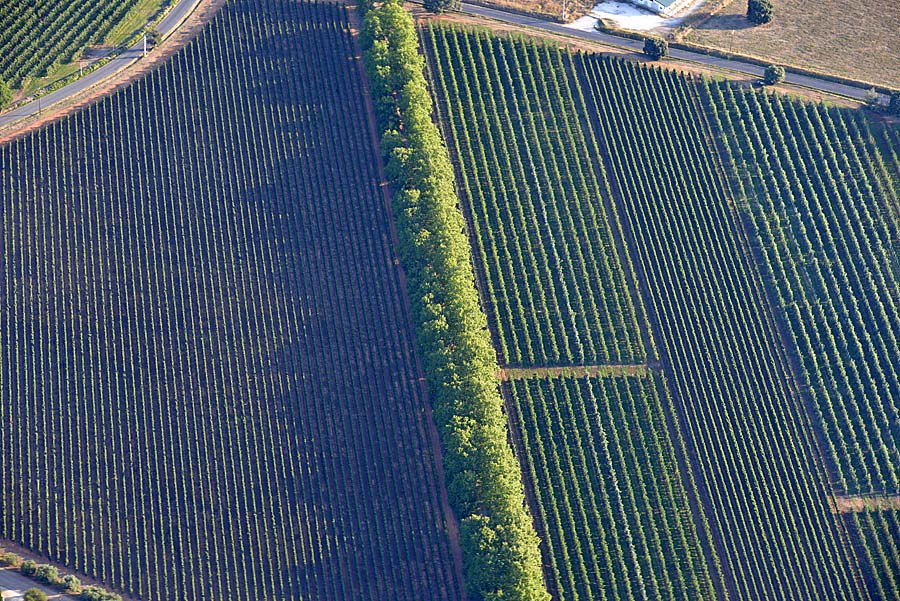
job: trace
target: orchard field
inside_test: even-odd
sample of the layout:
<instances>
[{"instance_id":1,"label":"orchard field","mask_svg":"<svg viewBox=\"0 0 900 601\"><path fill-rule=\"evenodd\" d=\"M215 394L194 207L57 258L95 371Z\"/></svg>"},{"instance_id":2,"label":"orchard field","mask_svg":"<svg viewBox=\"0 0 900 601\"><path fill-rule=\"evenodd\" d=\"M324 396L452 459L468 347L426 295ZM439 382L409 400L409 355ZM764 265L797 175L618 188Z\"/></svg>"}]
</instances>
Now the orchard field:
<instances>
[{"instance_id":1,"label":"orchard field","mask_svg":"<svg viewBox=\"0 0 900 601\"><path fill-rule=\"evenodd\" d=\"M99 1L79 0L68 1L48 0L25 2L18 0L1 0L0 5L0 79L15 87L20 87L24 79L34 76L42 76L59 64L71 62L90 44L101 42L110 30L122 20L138 0L103 0Z\"/></svg>"},{"instance_id":2,"label":"orchard field","mask_svg":"<svg viewBox=\"0 0 900 601\"><path fill-rule=\"evenodd\" d=\"M848 499L895 498L900 395L895 369L900 267L896 254L900 184L897 131L852 112L746 91L656 68L573 52L524 38L437 24L420 28L438 113L454 165L480 283L500 361L507 370L506 406L542 544L547 582L556 599L722 598L745 599L897 599L900 574L897 511L888 508L838 513ZM590 375L623 364L641 365L650 375Z\"/></svg>"},{"instance_id":3,"label":"orchard field","mask_svg":"<svg viewBox=\"0 0 900 601\"><path fill-rule=\"evenodd\" d=\"M231 0L191 44L152 74L85 109L0 148L0 537L137 599L404 600L861 600L900 600L900 208L900 129L856 111L833 108L510 35L414 20L396 0L348 6L302 0ZM54 3L39 16L66 27L39 31L33 7L6 11L0 78L26 78L107 31L129 4Z\"/></svg>"},{"instance_id":4,"label":"orchard field","mask_svg":"<svg viewBox=\"0 0 900 601\"><path fill-rule=\"evenodd\" d=\"M0 262L3 294L0 319L0 536L141 599L460 599L462 585L446 525L444 492L428 406L412 346L412 335L365 105L363 77L345 6L284 0L231 1L194 42L154 74L82 112L0 148Z\"/></svg>"}]
</instances>

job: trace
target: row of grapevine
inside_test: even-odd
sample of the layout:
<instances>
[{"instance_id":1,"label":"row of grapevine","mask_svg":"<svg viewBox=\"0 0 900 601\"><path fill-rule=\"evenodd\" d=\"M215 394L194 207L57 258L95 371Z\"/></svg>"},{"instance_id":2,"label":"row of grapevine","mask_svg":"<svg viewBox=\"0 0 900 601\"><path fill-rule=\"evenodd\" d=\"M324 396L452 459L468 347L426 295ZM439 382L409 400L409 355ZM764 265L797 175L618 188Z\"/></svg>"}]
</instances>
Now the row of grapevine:
<instances>
[{"instance_id":1,"label":"row of grapevine","mask_svg":"<svg viewBox=\"0 0 900 601\"><path fill-rule=\"evenodd\" d=\"M108 31L120 21L135 4L136 0L108 0L99 2L86 0L69 1L47 0L39 2L23 2L19 0L3 0L0 4L0 80L6 81L14 87L19 87L24 79L36 75L40 76L58 64L72 61L88 45L102 41Z\"/></svg>"},{"instance_id":2,"label":"row of grapevine","mask_svg":"<svg viewBox=\"0 0 900 601\"><path fill-rule=\"evenodd\" d=\"M594 173L588 142L575 115L576 102L558 53L540 51L525 42L506 43L483 32L430 27L422 31L423 43L427 47L435 93L441 98L440 106L455 107L441 112L445 135L453 152L461 198L468 213L473 247L502 360L515 366L643 362L646 356L621 262L612 234L614 228L602 207L603 175Z\"/></svg>"},{"instance_id":3,"label":"row of grapevine","mask_svg":"<svg viewBox=\"0 0 900 601\"><path fill-rule=\"evenodd\" d=\"M662 380L654 378L622 377L520 380L510 383L514 419L521 433L526 475L535 483L535 494L558 599L714 599L715 593L676 463L672 440L667 436L663 403L669 403Z\"/></svg>"},{"instance_id":4,"label":"row of grapevine","mask_svg":"<svg viewBox=\"0 0 900 601\"><path fill-rule=\"evenodd\" d=\"M588 98L584 119L595 130L635 265L647 287L646 303L692 463L730 596L737 599L859 599L865 595L858 577L859 567L839 518L830 512L828 483L805 412L746 247L742 231L693 81L681 74L578 53L571 61Z\"/></svg>"},{"instance_id":5,"label":"row of grapevine","mask_svg":"<svg viewBox=\"0 0 900 601\"><path fill-rule=\"evenodd\" d=\"M740 189L751 232L769 289L799 356L803 380L823 442L838 494L897 494L900 490L900 376L896 359L900 354L900 264L895 249L900 237L900 183L891 172L894 155L881 155L876 136L864 119L847 112L767 95L737 93L726 87L708 85L704 88L715 116ZM871 568L873 593L882 598L900 598L900 542L884 533L898 531L898 512L853 514L854 531L860 533L860 545ZM884 131L889 140L896 133Z\"/></svg>"},{"instance_id":6,"label":"row of grapevine","mask_svg":"<svg viewBox=\"0 0 900 601\"><path fill-rule=\"evenodd\" d=\"M376 146L368 133L359 64L344 6L281 0L235 0L222 11L194 43L149 77L89 109L0 149L0 270L5 301L0 306L0 481L0 535L142 599L461 599L463 594L458 565L452 556L440 479L389 227L376 167Z\"/></svg>"}]
</instances>

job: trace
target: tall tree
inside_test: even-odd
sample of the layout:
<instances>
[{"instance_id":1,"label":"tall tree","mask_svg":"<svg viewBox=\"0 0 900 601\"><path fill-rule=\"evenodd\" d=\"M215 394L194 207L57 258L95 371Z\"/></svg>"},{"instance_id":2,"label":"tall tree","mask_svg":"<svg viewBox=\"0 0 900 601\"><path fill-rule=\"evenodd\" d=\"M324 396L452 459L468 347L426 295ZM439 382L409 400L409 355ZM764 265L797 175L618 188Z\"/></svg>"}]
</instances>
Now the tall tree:
<instances>
[{"instance_id":1,"label":"tall tree","mask_svg":"<svg viewBox=\"0 0 900 601\"><path fill-rule=\"evenodd\" d=\"M772 20L774 13L774 8L771 0L748 0L747 17L753 24L764 24L769 22Z\"/></svg>"}]
</instances>

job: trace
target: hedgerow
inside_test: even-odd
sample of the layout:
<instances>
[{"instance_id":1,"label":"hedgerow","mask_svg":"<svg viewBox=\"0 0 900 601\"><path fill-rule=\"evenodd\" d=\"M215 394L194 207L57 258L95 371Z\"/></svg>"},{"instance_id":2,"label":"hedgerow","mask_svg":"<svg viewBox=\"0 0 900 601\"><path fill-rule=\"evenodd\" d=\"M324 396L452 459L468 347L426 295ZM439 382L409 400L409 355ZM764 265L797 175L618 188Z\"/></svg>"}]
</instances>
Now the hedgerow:
<instances>
[{"instance_id":1,"label":"hedgerow","mask_svg":"<svg viewBox=\"0 0 900 601\"><path fill-rule=\"evenodd\" d=\"M451 505L459 517L466 589L472 599L535 600L550 599L543 582L537 536L526 508L520 469L507 440L506 423L496 377L497 363L476 289L470 249L454 186L454 178L448 152L431 117L432 105L423 73L424 61L418 52L417 36L412 19L396 0L389 0L377 7L368 6L361 35L388 178L393 188L393 206L400 242L400 258L406 271L417 344L423 360L429 392L444 449L444 468Z\"/></svg>"}]
</instances>

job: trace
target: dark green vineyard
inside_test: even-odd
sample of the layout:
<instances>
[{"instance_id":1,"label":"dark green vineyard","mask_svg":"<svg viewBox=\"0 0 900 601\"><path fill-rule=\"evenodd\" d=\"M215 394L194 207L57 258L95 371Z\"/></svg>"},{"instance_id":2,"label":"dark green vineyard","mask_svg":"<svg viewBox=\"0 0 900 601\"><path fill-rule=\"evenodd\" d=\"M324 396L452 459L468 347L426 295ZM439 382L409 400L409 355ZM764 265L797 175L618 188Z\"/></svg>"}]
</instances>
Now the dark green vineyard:
<instances>
[{"instance_id":1,"label":"dark green vineyard","mask_svg":"<svg viewBox=\"0 0 900 601\"><path fill-rule=\"evenodd\" d=\"M460 599L462 585L445 526L443 491L392 242L388 208L378 181L376 145L366 125L362 75L344 6L280 0L230 2L195 41L156 73L83 112L0 149L0 259L3 295L0 323L0 535L140 599Z\"/></svg>"},{"instance_id":2,"label":"dark green vineyard","mask_svg":"<svg viewBox=\"0 0 900 601\"><path fill-rule=\"evenodd\" d=\"M896 161L896 130L871 127L865 120L845 112L768 97L733 93L726 87L707 87L724 143L740 194L742 210L750 226L754 249L801 368L800 376L814 412L836 494L897 495L900 490L900 411L900 385L896 360L900 353L896 337L900 329L900 262L896 253L900 210L900 179ZM897 511L855 513L848 517L874 578L874 588L879 598L900 598L900 516Z\"/></svg>"}]
</instances>

